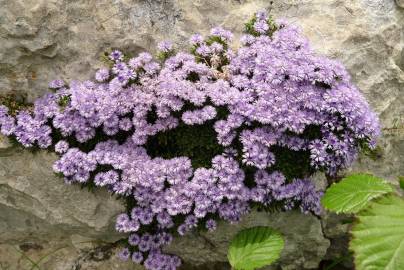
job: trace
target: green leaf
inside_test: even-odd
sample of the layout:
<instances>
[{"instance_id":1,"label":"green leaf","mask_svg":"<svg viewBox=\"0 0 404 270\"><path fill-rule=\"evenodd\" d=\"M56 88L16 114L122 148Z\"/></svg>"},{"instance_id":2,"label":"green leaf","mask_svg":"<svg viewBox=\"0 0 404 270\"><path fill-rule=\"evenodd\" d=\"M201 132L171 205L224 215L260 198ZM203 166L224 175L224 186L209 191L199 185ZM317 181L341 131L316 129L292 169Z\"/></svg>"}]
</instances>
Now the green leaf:
<instances>
[{"instance_id":1,"label":"green leaf","mask_svg":"<svg viewBox=\"0 0 404 270\"><path fill-rule=\"evenodd\" d=\"M369 201L382 195L393 191L392 187L381 179L371 175L363 174L357 174L346 177L338 183L334 184L329 188L327 190L321 201L324 207L329 210L338 213L356 213L366 206Z\"/></svg>"},{"instance_id":2,"label":"green leaf","mask_svg":"<svg viewBox=\"0 0 404 270\"><path fill-rule=\"evenodd\" d=\"M254 227L240 231L232 240L228 253L228 258L232 267L237 270L253 270L270 264L279 258L284 245L284 241L280 233L268 227Z\"/></svg>"},{"instance_id":3,"label":"green leaf","mask_svg":"<svg viewBox=\"0 0 404 270\"><path fill-rule=\"evenodd\" d=\"M353 239L350 244L350 249L355 253L355 264L357 270L399 270L404 269L404 200L398 196L389 195L369 204L369 209L360 212L358 216L358 222L353 227L352 231Z\"/></svg>"},{"instance_id":4,"label":"green leaf","mask_svg":"<svg viewBox=\"0 0 404 270\"><path fill-rule=\"evenodd\" d=\"M404 176L400 176L398 177L399 181L400 188L404 190Z\"/></svg>"}]
</instances>

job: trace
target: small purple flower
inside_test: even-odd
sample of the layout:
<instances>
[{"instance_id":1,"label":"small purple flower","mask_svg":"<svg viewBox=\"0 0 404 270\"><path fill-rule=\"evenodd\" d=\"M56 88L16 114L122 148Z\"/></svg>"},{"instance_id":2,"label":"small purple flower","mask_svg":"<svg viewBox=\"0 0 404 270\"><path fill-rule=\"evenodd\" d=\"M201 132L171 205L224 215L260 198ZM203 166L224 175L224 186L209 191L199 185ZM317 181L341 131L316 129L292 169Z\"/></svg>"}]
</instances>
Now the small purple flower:
<instances>
[{"instance_id":1,"label":"small purple flower","mask_svg":"<svg viewBox=\"0 0 404 270\"><path fill-rule=\"evenodd\" d=\"M117 61L121 61L123 60L123 56L122 52L118 51L119 50L114 50L114 51L110 53L109 58L114 61L117 62Z\"/></svg>"},{"instance_id":2,"label":"small purple flower","mask_svg":"<svg viewBox=\"0 0 404 270\"><path fill-rule=\"evenodd\" d=\"M104 82L109 79L109 70L105 68L102 68L98 70L95 75L95 79L99 82Z\"/></svg>"},{"instance_id":3,"label":"small purple flower","mask_svg":"<svg viewBox=\"0 0 404 270\"><path fill-rule=\"evenodd\" d=\"M51 81L49 84L49 88L53 89L57 89L61 88L65 85L64 81L60 79L58 79Z\"/></svg>"},{"instance_id":4,"label":"small purple flower","mask_svg":"<svg viewBox=\"0 0 404 270\"><path fill-rule=\"evenodd\" d=\"M205 225L208 230L208 231L212 232L212 231L216 230L217 224L215 220L211 219L209 219L206 223L206 225Z\"/></svg>"},{"instance_id":5,"label":"small purple flower","mask_svg":"<svg viewBox=\"0 0 404 270\"><path fill-rule=\"evenodd\" d=\"M136 207L132 209L131 212L131 218L134 219L139 219L141 215L142 216L143 214L144 209L143 211L143 209L139 207Z\"/></svg>"},{"instance_id":6,"label":"small purple flower","mask_svg":"<svg viewBox=\"0 0 404 270\"><path fill-rule=\"evenodd\" d=\"M268 13L264 10L260 10L262 11L258 11L256 14L256 16L255 16L257 20L262 21L267 21L268 19Z\"/></svg>"},{"instance_id":7,"label":"small purple flower","mask_svg":"<svg viewBox=\"0 0 404 270\"><path fill-rule=\"evenodd\" d=\"M63 153L67 152L68 148L69 150L69 146L68 142L67 142L63 140L59 141L55 144L55 152L58 153L62 154Z\"/></svg>"},{"instance_id":8,"label":"small purple flower","mask_svg":"<svg viewBox=\"0 0 404 270\"><path fill-rule=\"evenodd\" d=\"M161 235L162 243L165 245L170 244L172 242L173 238L171 234L167 233L162 233Z\"/></svg>"},{"instance_id":9,"label":"small purple flower","mask_svg":"<svg viewBox=\"0 0 404 270\"><path fill-rule=\"evenodd\" d=\"M129 222L127 226L127 228L125 232L135 232L139 230L140 226L139 222L137 220L133 220Z\"/></svg>"},{"instance_id":10,"label":"small purple flower","mask_svg":"<svg viewBox=\"0 0 404 270\"><path fill-rule=\"evenodd\" d=\"M255 41L255 37L252 35L246 34L241 37L240 42L245 46L247 46L253 44Z\"/></svg>"},{"instance_id":11,"label":"small purple flower","mask_svg":"<svg viewBox=\"0 0 404 270\"><path fill-rule=\"evenodd\" d=\"M145 252L149 250L150 248L150 241L140 241L140 243L138 245L138 249L143 252Z\"/></svg>"},{"instance_id":12,"label":"small purple flower","mask_svg":"<svg viewBox=\"0 0 404 270\"><path fill-rule=\"evenodd\" d=\"M158 214L157 214L156 218L158 222L162 228L168 228L172 226L173 226L173 222L171 216L166 212L162 212Z\"/></svg>"},{"instance_id":13,"label":"small purple flower","mask_svg":"<svg viewBox=\"0 0 404 270\"><path fill-rule=\"evenodd\" d=\"M143 254L140 252L134 252L132 255L132 261L138 264L140 264L143 260Z\"/></svg>"},{"instance_id":14,"label":"small purple flower","mask_svg":"<svg viewBox=\"0 0 404 270\"><path fill-rule=\"evenodd\" d=\"M190 44L194 46L197 46L202 44L204 39L203 40L203 36L199 34L195 34L191 36L190 40Z\"/></svg>"},{"instance_id":15,"label":"small purple flower","mask_svg":"<svg viewBox=\"0 0 404 270\"><path fill-rule=\"evenodd\" d=\"M132 122L130 118L122 118L119 122L119 127L121 130L128 131L132 128Z\"/></svg>"},{"instance_id":16,"label":"small purple flower","mask_svg":"<svg viewBox=\"0 0 404 270\"><path fill-rule=\"evenodd\" d=\"M196 50L196 52L200 55L205 57L209 55L211 53L211 49L207 45L203 44L199 46Z\"/></svg>"},{"instance_id":17,"label":"small purple flower","mask_svg":"<svg viewBox=\"0 0 404 270\"><path fill-rule=\"evenodd\" d=\"M118 254L118 257L123 261L127 261L129 258L131 254L128 248L126 248L122 249Z\"/></svg>"},{"instance_id":18,"label":"small purple flower","mask_svg":"<svg viewBox=\"0 0 404 270\"><path fill-rule=\"evenodd\" d=\"M167 53L173 50L173 45L171 41L163 41L159 43L158 42L157 48L158 46L158 50L162 52Z\"/></svg>"},{"instance_id":19,"label":"small purple flower","mask_svg":"<svg viewBox=\"0 0 404 270\"><path fill-rule=\"evenodd\" d=\"M222 40L227 42L232 40L233 36L233 35L230 31L226 30L221 27L216 27L211 29L211 35L214 36L220 37Z\"/></svg>"},{"instance_id":20,"label":"small purple flower","mask_svg":"<svg viewBox=\"0 0 404 270\"><path fill-rule=\"evenodd\" d=\"M153 221L154 215L151 211L145 210L144 210L142 214L139 217L140 222L145 225L146 225L150 224Z\"/></svg>"},{"instance_id":21,"label":"small purple flower","mask_svg":"<svg viewBox=\"0 0 404 270\"><path fill-rule=\"evenodd\" d=\"M253 28L254 26L254 30L261 34L265 34L268 31L269 27L268 23L265 21L259 20L255 22Z\"/></svg>"},{"instance_id":22,"label":"small purple flower","mask_svg":"<svg viewBox=\"0 0 404 270\"><path fill-rule=\"evenodd\" d=\"M128 239L128 241L130 245L135 246L139 244L140 239L139 235L135 234L131 234Z\"/></svg>"},{"instance_id":23,"label":"small purple flower","mask_svg":"<svg viewBox=\"0 0 404 270\"><path fill-rule=\"evenodd\" d=\"M210 47L210 48L212 52L217 54L218 53L224 52L223 51L223 45L217 42L215 42L211 44Z\"/></svg>"},{"instance_id":24,"label":"small purple flower","mask_svg":"<svg viewBox=\"0 0 404 270\"><path fill-rule=\"evenodd\" d=\"M194 215L190 215L186 217L185 221L185 225L189 228L196 227L197 225L198 220Z\"/></svg>"},{"instance_id":25,"label":"small purple flower","mask_svg":"<svg viewBox=\"0 0 404 270\"><path fill-rule=\"evenodd\" d=\"M180 225L177 229L178 234L182 236L186 234L188 230L187 226L185 224L181 224L183 225Z\"/></svg>"}]
</instances>

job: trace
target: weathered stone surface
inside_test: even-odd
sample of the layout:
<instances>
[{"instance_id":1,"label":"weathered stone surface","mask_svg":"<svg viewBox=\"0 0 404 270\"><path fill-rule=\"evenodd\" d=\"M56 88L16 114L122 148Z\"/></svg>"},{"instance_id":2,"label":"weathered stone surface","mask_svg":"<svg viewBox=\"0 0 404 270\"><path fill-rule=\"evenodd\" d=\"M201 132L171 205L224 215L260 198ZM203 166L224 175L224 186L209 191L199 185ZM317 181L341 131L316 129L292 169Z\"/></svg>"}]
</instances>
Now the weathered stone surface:
<instances>
[{"instance_id":1,"label":"weathered stone surface","mask_svg":"<svg viewBox=\"0 0 404 270\"><path fill-rule=\"evenodd\" d=\"M109 270L113 269L126 270L140 270L144 269L129 262L123 262L114 255L117 251L114 244L102 244L95 242L87 247L82 244L75 247L68 237L57 242L43 243L39 244L27 243L22 243L19 245L12 245L6 244L0 245L0 269L9 270L26 270L30 269L53 270Z\"/></svg>"},{"instance_id":2,"label":"weathered stone surface","mask_svg":"<svg viewBox=\"0 0 404 270\"><path fill-rule=\"evenodd\" d=\"M214 269L209 267L220 262L224 264L227 260L227 250L229 242L236 233L242 229L254 226L269 226L280 231L285 238L285 247L282 253L281 258L277 264L265 269L275 269L279 265L283 270L304 269L312 269L317 268L319 263L324 256L329 246L329 240L324 237L320 220L312 215L305 215L295 211L290 212L269 214L265 212L254 212L245 217L240 223L230 226L227 224L221 223L217 230L212 233L195 233L180 239L176 239L173 244L167 247L167 251L181 255L186 262L192 265L198 266L202 265L207 269ZM226 267L223 264L223 269L231 269Z\"/></svg>"},{"instance_id":3,"label":"weathered stone surface","mask_svg":"<svg viewBox=\"0 0 404 270\"><path fill-rule=\"evenodd\" d=\"M117 213L123 209L121 203L109 195L106 190L98 190L93 193L81 190L79 186L69 186L64 184L62 179L55 176L51 169L52 164L56 157L46 152L29 153L25 150L14 148L10 148L0 152L0 206L2 217L0 224L1 241L22 241L33 236L33 232L37 238L50 234L57 236L67 233L72 234L78 233L91 237L106 237L106 240L115 240L119 237L113 230L114 219Z\"/></svg>"},{"instance_id":4,"label":"weathered stone surface","mask_svg":"<svg viewBox=\"0 0 404 270\"><path fill-rule=\"evenodd\" d=\"M0 93L27 94L30 101L47 91L47 81L60 77L68 81L74 79L87 79L101 63L98 59L102 52L110 48L119 48L132 53L153 49L157 42L166 39L171 39L181 48L185 48L189 34L196 32L207 33L212 26L221 25L241 33L242 23L256 11L263 8L271 9L275 17L285 17L301 26L317 51L342 61L351 73L354 81L380 116L385 134L380 143L380 156L373 160L362 156L352 170L368 171L392 180L399 175L404 175L404 95L404 12L402 0L360 0L356 1L334 0L235 0L231 1L207 0L190 1L186 0L89 0L85 1L49 0L0 0ZM67 186L50 171L54 156L41 152L34 154L11 147L8 142L0 139L0 269L29 269L30 261L21 252L36 260L49 253L40 263L41 269L135 269L133 265L118 262L109 252L115 249L114 243L120 236L113 232L113 218L123 207L104 191L90 193L75 186ZM320 221L311 216L303 216L291 213L266 216L260 213L250 216L236 227L221 225L216 234L192 235L170 247L185 259L185 269L226 269L225 252L228 239L241 227L266 223L280 228L287 237L287 245L280 262L281 269L314 269L323 256L341 256L335 247L345 236L340 220L324 216L321 231ZM102 245L93 243L79 244L80 239L109 242ZM327 252L328 242L324 237L330 238L333 245ZM98 252L100 247L104 247L103 252Z\"/></svg>"}]
</instances>

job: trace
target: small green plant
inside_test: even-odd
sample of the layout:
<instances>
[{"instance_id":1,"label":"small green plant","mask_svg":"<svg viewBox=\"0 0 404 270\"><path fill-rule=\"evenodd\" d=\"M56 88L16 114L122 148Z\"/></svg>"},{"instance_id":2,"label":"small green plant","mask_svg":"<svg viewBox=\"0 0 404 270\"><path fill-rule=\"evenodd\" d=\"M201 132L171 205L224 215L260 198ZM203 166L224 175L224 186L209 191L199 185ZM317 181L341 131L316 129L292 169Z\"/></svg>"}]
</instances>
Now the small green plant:
<instances>
[{"instance_id":1,"label":"small green plant","mask_svg":"<svg viewBox=\"0 0 404 270\"><path fill-rule=\"evenodd\" d=\"M342 181L331 186L326 192L321 202L325 208L336 213L356 213L356 221L353 226L351 231L352 237L350 244L350 249L354 252L355 269L360 270L400 270L404 268L404 200L401 196L393 194L393 188L381 179L371 175L359 174L355 174L343 179Z\"/></svg>"},{"instance_id":2,"label":"small green plant","mask_svg":"<svg viewBox=\"0 0 404 270\"><path fill-rule=\"evenodd\" d=\"M269 227L254 227L240 231L233 239L228 250L228 256L229 262L234 270L252 270L263 267L272 263L278 259L284 246L284 241L281 234Z\"/></svg>"}]
</instances>

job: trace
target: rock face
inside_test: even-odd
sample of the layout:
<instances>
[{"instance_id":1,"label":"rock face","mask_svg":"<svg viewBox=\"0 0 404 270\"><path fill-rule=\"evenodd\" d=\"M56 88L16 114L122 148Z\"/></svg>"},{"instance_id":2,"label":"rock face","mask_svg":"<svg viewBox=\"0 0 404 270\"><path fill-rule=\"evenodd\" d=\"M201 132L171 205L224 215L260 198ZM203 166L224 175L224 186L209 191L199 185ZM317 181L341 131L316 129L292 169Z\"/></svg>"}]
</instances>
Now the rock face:
<instances>
[{"instance_id":1,"label":"rock face","mask_svg":"<svg viewBox=\"0 0 404 270\"><path fill-rule=\"evenodd\" d=\"M181 254L184 261L193 266L198 266L202 269L214 269L213 266L218 264L222 266L220 269L231 269L225 263L227 260L227 251L229 242L236 233L242 229L248 228L254 226L269 226L281 232L285 239L285 246L280 259L277 264L264 269L277 269L280 267L285 270L300 269L313 269L317 268L320 261L326 254L330 241L323 236L321 223L319 219L311 215L304 215L296 211L270 214L263 212L254 212L244 218L240 223L231 226L222 222L214 233L197 233L175 240L173 244L167 247L167 251L177 254Z\"/></svg>"},{"instance_id":2,"label":"rock face","mask_svg":"<svg viewBox=\"0 0 404 270\"><path fill-rule=\"evenodd\" d=\"M277 1L251 0L226 1L214 0L90 0L86 1L50 0L0 0L0 93L26 94L30 101L47 91L47 82L58 77L67 80L89 78L101 64L99 57L106 49L119 48L131 54L146 50L153 51L157 42L170 38L180 49L186 46L189 35L196 32L207 33L212 26L221 25L238 33L242 31L243 24L255 11L266 8L276 17L284 17L300 25L317 51L342 61L351 73L354 81L380 116L384 130L384 136L380 143L380 153L373 159L362 156L352 170L368 171L392 180L404 173L404 96L404 6L403 0L361 0L355 1L333 0L281 0ZM44 152L34 153L11 147L3 137L0 146L0 269L16 270L29 269L36 264L45 270L138 269L133 264L120 262L113 256L120 236L113 231L113 219L122 209L122 205L103 190L91 193L76 186L68 186L53 175L51 167L54 156ZM313 216L292 212L272 215L253 213L236 226L222 224L215 234L191 235L182 240L178 239L169 249L185 259L184 269L227 269L225 253L229 238L241 228L256 225L270 225L279 229L286 235L286 247L278 264L278 269L316 269L323 257L341 255L333 243L343 243L345 228L336 218L326 217L321 221Z\"/></svg>"}]
</instances>

